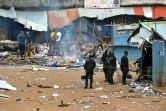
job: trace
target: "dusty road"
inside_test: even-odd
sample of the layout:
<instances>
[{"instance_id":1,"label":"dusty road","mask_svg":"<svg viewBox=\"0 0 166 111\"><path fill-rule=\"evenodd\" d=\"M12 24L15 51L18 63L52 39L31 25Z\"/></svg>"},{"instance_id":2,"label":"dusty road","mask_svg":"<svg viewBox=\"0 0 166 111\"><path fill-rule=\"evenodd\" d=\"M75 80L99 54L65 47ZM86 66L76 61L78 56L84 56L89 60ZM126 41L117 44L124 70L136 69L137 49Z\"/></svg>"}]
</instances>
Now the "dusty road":
<instances>
[{"instance_id":1,"label":"dusty road","mask_svg":"<svg viewBox=\"0 0 166 111\"><path fill-rule=\"evenodd\" d=\"M39 107L39 111L140 111L138 110L145 111L166 111L166 101L165 97L160 95L156 96L154 95L150 95L146 97L142 97L145 93L137 90L133 87L134 93L127 93L131 86L124 86L119 84L116 80L116 71L114 75L115 86L108 86L104 81L104 76L103 72L95 72L94 79L94 86L93 84L94 89L83 89L85 83L81 79L81 75L84 75L84 70L79 68L71 70L66 69L62 70L56 70L56 69L49 71L34 71L25 69L25 67L7 66L0 66L0 75L3 75L5 80L9 83L17 88L17 91L8 91L0 90L0 94L5 94L11 96L11 100L0 99L0 111L29 111L38 110L37 108ZM61 86L58 88L41 88L37 85L42 85L54 87L54 85ZM69 105L64 107L58 107L58 105L61 105L61 100L63 100L64 104ZM21 99L21 101L16 101L17 99ZM31 87L27 87L28 83ZM128 80L129 83L132 80ZM102 98L102 96L106 98ZM134 73L133 74L134 77Z\"/></svg>"}]
</instances>

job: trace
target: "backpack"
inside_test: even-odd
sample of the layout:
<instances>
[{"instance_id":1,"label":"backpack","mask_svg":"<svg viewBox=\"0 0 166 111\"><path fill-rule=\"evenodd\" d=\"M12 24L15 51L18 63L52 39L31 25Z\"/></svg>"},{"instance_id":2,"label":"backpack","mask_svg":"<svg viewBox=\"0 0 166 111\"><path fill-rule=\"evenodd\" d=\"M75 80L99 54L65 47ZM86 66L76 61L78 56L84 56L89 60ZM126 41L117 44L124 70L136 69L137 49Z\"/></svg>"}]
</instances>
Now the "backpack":
<instances>
[{"instance_id":1,"label":"backpack","mask_svg":"<svg viewBox=\"0 0 166 111\"><path fill-rule=\"evenodd\" d=\"M96 64L94 60L93 59L89 59L85 64L84 69L89 70L89 71L94 69L96 66Z\"/></svg>"}]
</instances>

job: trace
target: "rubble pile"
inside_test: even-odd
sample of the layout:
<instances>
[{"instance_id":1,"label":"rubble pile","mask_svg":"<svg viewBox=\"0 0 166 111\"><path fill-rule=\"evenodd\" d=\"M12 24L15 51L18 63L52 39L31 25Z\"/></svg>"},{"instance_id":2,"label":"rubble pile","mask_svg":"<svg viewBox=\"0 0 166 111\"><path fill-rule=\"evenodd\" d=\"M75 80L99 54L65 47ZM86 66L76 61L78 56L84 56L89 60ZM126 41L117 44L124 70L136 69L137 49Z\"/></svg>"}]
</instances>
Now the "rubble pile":
<instances>
[{"instance_id":1,"label":"rubble pile","mask_svg":"<svg viewBox=\"0 0 166 111\"><path fill-rule=\"evenodd\" d=\"M3 40L1 41L0 42L0 51L4 52L5 51L10 51L17 52L18 48L18 42L14 41L7 40Z\"/></svg>"}]
</instances>

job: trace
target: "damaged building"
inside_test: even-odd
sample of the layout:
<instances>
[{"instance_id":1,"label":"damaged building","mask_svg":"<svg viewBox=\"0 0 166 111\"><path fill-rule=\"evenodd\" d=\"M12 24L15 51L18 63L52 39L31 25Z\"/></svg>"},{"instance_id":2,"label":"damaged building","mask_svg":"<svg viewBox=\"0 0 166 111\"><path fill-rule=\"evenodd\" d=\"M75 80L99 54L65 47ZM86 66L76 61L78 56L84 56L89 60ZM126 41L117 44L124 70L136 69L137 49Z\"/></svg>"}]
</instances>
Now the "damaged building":
<instances>
[{"instance_id":1,"label":"damaged building","mask_svg":"<svg viewBox=\"0 0 166 111\"><path fill-rule=\"evenodd\" d=\"M140 65L140 72L142 77L150 79L151 77L154 85L159 86L165 86L166 81L165 78L166 77L165 72L165 39L166 35L165 32L166 22L164 21L159 21L157 22L141 22L139 28L136 29L132 34L128 40L129 43L133 44L137 44L139 49L142 50L142 55L139 61Z\"/></svg>"},{"instance_id":2,"label":"damaged building","mask_svg":"<svg viewBox=\"0 0 166 111\"><path fill-rule=\"evenodd\" d=\"M153 111L151 110L165 111L166 107L166 59L165 55L166 51L166 36L165 32L166 28L166 0L0 0L0 67L1 71L0 76L0 105L0 111L86 111L84 110L93 111Z\"/></svg>"},{"instance_id":3,"label":"damaged building","mask_svg":"<svg viewBox=\"0 0 166 111\"><path fill-rule=\"evenodd\" d=\"M114 45L115 54L119 62L122 55L123 55L123 51L126 50L130 53L129 54L130 61L134 61L141 56L141 51L137 49L137 45L132 45L127 42L128 37L129 37L133 30L137 28L140 21L149 21L155 19L160 19L161 17L165 17L165 7L161 5L165 5L164 0L160 0L156 2L154 1L142 0L138 0L130 3L126 0L116 0L112 3L116 3L109 7L98 7L94 6L90 7L82 0L77 1L67 0L30 0L32 1L24 0L0 0L1 12L0 16L1 26L1 36L5 36L5 39L15 41L17 40L17 36L22 29L25 32L30 32L34 43L49 43L50 33L53 29L58 29L62 34L62 39L64 38L72 43L78 42L81 39L80 45L84 47L87 46L94 47L94 43L96 44L104 42L105 43L110 43ZM157 14L154 18L154 11ZM157 8L152 7L153 4ZM100 37L101 39L97 38Z\"/></svg>"}]
</instances>

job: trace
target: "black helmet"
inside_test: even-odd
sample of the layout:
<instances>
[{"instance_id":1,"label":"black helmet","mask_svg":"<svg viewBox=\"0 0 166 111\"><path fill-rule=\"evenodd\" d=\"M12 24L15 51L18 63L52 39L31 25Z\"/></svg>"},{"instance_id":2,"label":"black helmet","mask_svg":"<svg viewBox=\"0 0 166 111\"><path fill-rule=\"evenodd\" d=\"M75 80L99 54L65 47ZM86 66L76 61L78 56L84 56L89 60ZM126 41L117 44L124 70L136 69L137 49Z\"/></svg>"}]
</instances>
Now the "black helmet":
<instances>
[{"instance_id":1,"label":"black helmet","mask_svg":"<svg viewBox=\"0 0 166 111\"><path fill-rule=\"evenodd\" d=\"M92 52L90 53L89 54L89 58L92 58L96 55Z\"/></svg>"},{"instance_id":2,"label":"black helmet","mask_svg":"<svg viewBox=\"0 0 166 111\"><path fill-rule=\"evenodd\" d=\"M109 57L114 56L114 52L109 50L107 53L108 58Z\"/></svg>"}]
</instances>

